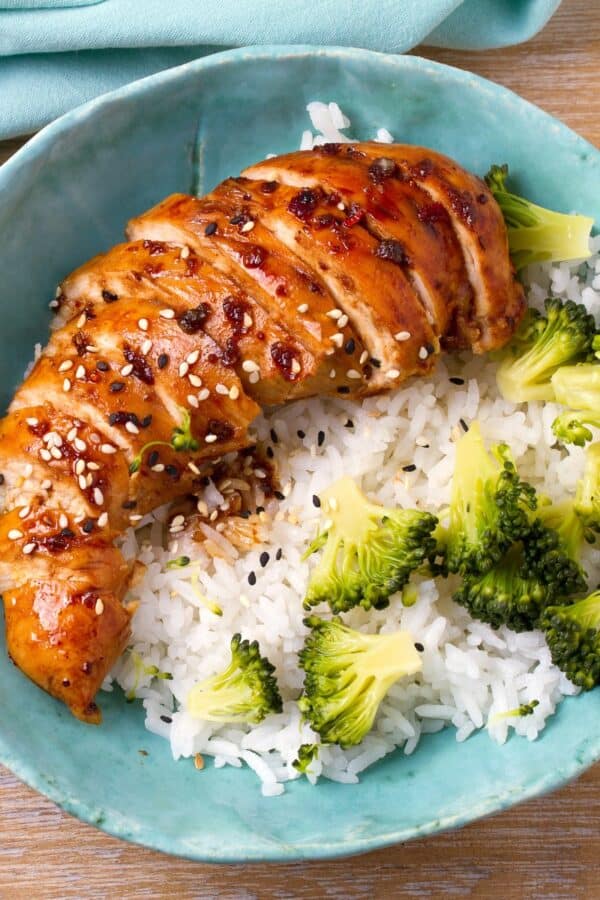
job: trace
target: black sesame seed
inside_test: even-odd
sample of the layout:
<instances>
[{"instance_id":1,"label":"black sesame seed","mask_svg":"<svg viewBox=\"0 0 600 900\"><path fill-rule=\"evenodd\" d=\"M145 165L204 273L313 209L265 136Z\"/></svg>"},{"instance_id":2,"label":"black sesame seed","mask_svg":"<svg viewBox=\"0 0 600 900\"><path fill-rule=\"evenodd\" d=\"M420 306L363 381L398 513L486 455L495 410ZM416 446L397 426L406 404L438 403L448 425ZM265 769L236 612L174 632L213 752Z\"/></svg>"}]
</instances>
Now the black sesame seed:
<instances>
[{"instance_id":1,"label":"black sesame seed","mask_svg":"<svg viewBox=\"0 0 600 900\"><path fill-rule=\"evenodd\" d=\"M344 428L352 428L354 427L354 423L353 420L349 419L345 422Z\"/></svg>"},{"instance_id":2,"label":"black sesame seed","mask_svg":"<svg viewBox=\"0 0 600 900\"><path fill-rule=\"evenodd\" d=\"M240 517L244 519L248 519L249 518L251 514L249 510L244 510L240 513Z\"/></svg>"},{"instance_id":3,"label":"black sesame seed","mask_svg":"<svg viewBox=\"0 0 600 900\"><path fill-rule=\"evenodd\" d=\"M266 454L269 459L273 459L274 457L274 452L272 447L271 446L267 446L266 450Z\"/></svg>"},{"instance_id":4,"label":"black sesame seed","mask_svg":"<svg viewBox=\"0 0 600 900\"><path fill-rule=\"evenodd\" d=\"M283 553L282 548L279 548L276 553L276 555L275 557L277 561L281 560Z\"/></svg>"},{"instance_id":5,"label":"black sesame seed","mask_svg":"<svg viewBox=\"0 0 600 900\"><path fill-rule=\"evenodd\" d=\"M4 475L0 473L0 485L3 485L5 481L5 477Z\"/></svg>"},{"instance_id":6,"label":"black sesame seed","mask_svg":"<svg viewBox=\"0 0 600 900\"><path fill-rule=\"evenodd\" d=\"M165 715L161 715L160 717L161 721L162 721L168 724L172 723L172 718L169 716Z\"/></svg>"},{"instance_id":7,"label":"black sesame seed","mask_svg":"<svg viewBox=\"0 0 600 900\"><path fill-rule=\"evenodd\" d=\"M426 352L427 350L428 355L432 355L435 351L435 349L433 345L429 343L425 345Z\"/></svg>"},{"instance_id":8,"label":"black sesame seed","mask_svg":"<svg viewBox=\"0 0 600 900\"><path fill-rule=\"evenodd\" d=\"M354 353L355 349L355 342L353 338L350 338L346 343L344 348L346 353L346 354L350 355Z\"/></svg>"},{"instance_id":9,"label":"black sesame seed","mask_svg":"<svg viewBox=\"0 0 600 900\"><path fill-rule=\"evenodd\" d=\"M147 462L149 467L151 468L157 464L159 460L159 455L158 451L154 450L149 453Z\"/></svg>"},{"instance_id":10,"label":"black sesame seed","mask_svg":"<svg viewBox=\"0 0 600 900\"><path fill-rule=\"evenodd\" d=\"M164 369L167 365L169 361L169 357L167 353L163 353L158 356L157 364L159 369Z\"/></svg>"},{"instance_id":11,"label":"black sesame seed","mask_svg":"<svg viewBox=\"0 0 600 900\"><path fill-rule=\"evenodd\" d=\"M113 393L117 393L121 391L125 388L125 383L123 382L116 381L111 383L110 387L110 391Z\"/></svg>"},{"instance_id":12,"label":"black sesame seed","mask_svg":"<svg viewBox=\"0 0 600 900\"><path fill-rule=\"evenodd\" d=\"M105 372L110 370L110 367L108 363L104 361L101 360L97 362L96 367L99 371Z\"/></svg>"},{"instance_id":13,"label":"black sesame seed","mask_svg":"<svg viewBox=\"0 0 600 900\"><path fill-rule=\"evenodd\" d=\"M304 431L302 430L297 430L297 436L302 440L304 439L306 435Z\"/></svg>"},{"instance_id":14,"label":"black sesame seed","mask_svg":"<svg viewBox=\"0 0 600 900\"><path fill-rule=\"evenodd\" d=\"M106 303L112 303L118 301L118 295L108 290L104 289L102 292L102 297Z\"/></svg>"},{"instance_id":15,"label":"black sesame seed","mask_svg":"<svg viewBox=\"0 0 600 900\"><path fill-rule=\"evenodd\" d=\"M381 360L378 359L374 357L369 357L369 361L373 367L378 368L382 367L381 366Z\"/></svg>"},{"instance_id":16,"label":"black sesame seed","mask_svg":"<svg viewBox=\"0 0 600 900\"><path fill-rule=\"evenodd\" d=\"M146 428L150 426L152 422L153 418L152 414L149 414L143 418L140 422L140 426L143 428Z\"/></svg>"},{"instance_id":17,"label":"black sesame seed","mask_svg":"<svg viewBox=\"0 0 600 900\"><path fill-rule=\"evenodd\" d=\"M215 222L210 222L206 227L204 232L206 236L210 236L216 233L217 229L217 223Z\"/></svg>"},{"instance_id":18,"label":"black sesame seed","mask_svg":"<svg viewBox=\"0 0 600 900\"><path fill-rule=\"evenodd\" d=\"M415 649L419 652L423 652L424 650L424 646L423 644L419 642L415 642L414 647L415 645Z\"/></svg>"},{"instance_id":19,"label":"black sesame seed","mask_svg":"<svg viewBox=\"0 0 600 900\"><path fill-rule=\"evenodd\" d=\"M280 491L275 489L274 494L275 498L281 501L285 500L285 495Z\"/></svg>"},{"instance_id":20,"label":"black sesame seed","mask_svg":"<svg viewBox=\"0 0 600 900\"><path fill-rule=\"evenodd\" d=\"M321 502L319 497L316 494L312 496L312 501L313 505L317 508L321 508Z\"/></svg>"},{"instance_id":21,"label":"black sesame seed","mask_svg":"<svg viewBox=\"0 0 600 900\"><path fill-rule=\"evenodd\" d=\"M409 464L404 466L403 465L402 470L405 472L412 472L416 471L416 467L417 468L415 464Z\"/></svg>"},{"instance_id":22,"label":"black sesame seed","mask_svg":"<svg viewBox=\"0 0 600 900\"><path fill-rule=\"evenodd\" d=\"M165 466L165 473L171 477L175 478L179 476L179 468L174 465L170 464Z\"/></svg>"},{"instance_id":23,"label":"black sesame seed","mask_svg":"<svg viewBox=\"0 0 600 900\"><path fill-rule=\"evenodd\" d=\"M269 561L270 557L268 552L267 551L263 551L260 555L259 560L261 567L265 568Z\"/></svg>"},{"instance_id":24,"label":"black sesame seed","mask_svg":"<svg viewBox=\"0 0 600 900\"><path fill-rule=\"evenodd\" d=\"M342 385L337 387L337 392L340 394L349 394L350 392L350 387L346 385Z\"/></svg>"},{"instance_id":25,"label":"black sesame seed","mask_svg":"<svg viewBox=\"0 0 600 900\"><path fill-rule=\"evenodd\" d=\"M257 506L256 509L256 513L257 515L265 511L263 506Z\"/></svg>"},{"instance_id":26,"label":"black sesame seed","mask_svg":"<svg viewBox=\"0 0 600 900\"><path fill-rule=\"evenodd\" d=\"M236 225L243 224L247 221L247 217L243 214L238 214L232 217L229 221L231 225Z\"/></svg>"},{"instance_id":27,"label":"black sesame seed","mask_svg":"<svg viewBox=\"0 0 600 900\"><path fill-rule=\"evenodd\" d=\"M466 422L462 418L459 420L462 428L465 433L468 432L469 428Z\"/></svg>"},{"instance_id":28,"label":"black sesame seed","mask_svg":"<svg viewBox=\"0 0 600 900\"><path fill-rule=\"evenodd\" d=\"M325 440L325 432L321 430L318 432L317 439L317 443L320 448L323 444Z\"/></svg>"},{"instance_id":29,"label":"black sesame seed","mask_svg":"<svg viewBox=\"0 0 600 900\"><path fill-rule=\"evenodd\" d=\"M90 534L93 530L95 526L95 520L91 519L87 519L82 525L82 529L86 534Z\"/></svg>"},{"instance_id":30,"label":"black sesame seed","mask_svg":"<svg viewBox=\"0 0 600 900\"><path fill-rule=\"evenodd\" d=\"M272 427L270 430L270 435L271 439L274 444L277 444L279 439L277 434L275 430Z\"/></svg>"},{"instance_id":31,"label":"black sesame seed","mask_svg":"<svg viewBox=\"0 0 600 900\"><path fill-rule=\"evenodd\" d=\"M251 571L248 576L247 580L250 585L253 586L256 584L256 575L254 571Z\"/></svg>"},{"instance_id":32,"label":"black sesame seed","mask_svg":"<svg viewBox=\"0 0 600 900\"><path fill-rule=\"evenodd\" d=\"M205 475L206 476L202 476L201 483L204 487L208 487L210 483L210 477Z\"/></svg>"},{"instance_id":33,"label":"black sesame seed","mask_svg":"<svg viewBox=\"0 0 600 900\"><path fill-rule=\"evenodd\" d=\"M75 537L75 535L73 531L69 528L63 528L60 532L60 537L64 538L68 538L70 539Z\"/></svg>"},{"instance_id":34,"label":"black sesame seed","mask_svg":"<svg viewBox=\"0 0 600 900\"><path fill-rule=\"evenodd\" d=\"M122 508L127 510L134 509L137 505L137 501L132 499L133 500L128 500L123 502L122 504Z\"/></svg>"},{"instance_id":35,"label":"black sesame seed","mask_svg":"<svg viewBox=\"0 0 600 900\"><path fill-rule=\"evenodd\" d=\"M452 383L456 385L464 385L465 383L464 379L459 377L450 377L449 380Z\"/></svg>"}]
</instances>

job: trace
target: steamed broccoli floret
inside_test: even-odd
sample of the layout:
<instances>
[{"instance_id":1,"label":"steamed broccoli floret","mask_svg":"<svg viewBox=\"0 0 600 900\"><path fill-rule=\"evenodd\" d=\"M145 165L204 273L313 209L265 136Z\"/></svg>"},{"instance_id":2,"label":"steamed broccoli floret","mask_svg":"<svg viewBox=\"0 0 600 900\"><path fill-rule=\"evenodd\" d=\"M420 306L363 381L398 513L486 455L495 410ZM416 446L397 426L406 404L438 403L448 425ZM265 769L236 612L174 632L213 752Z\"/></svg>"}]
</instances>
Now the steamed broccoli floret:
<instances>
[{"instance_id":1,"label":"steamed broccoli floret","mask_svg":"<svg viewBox=\"0 0 600 900\"><path fill-rule=\"evenodd\" d=\"M327 621L311 615L304 622L312 629L299 656L300 665L305 671L304 692L298 702L303 714L324 743L335 743L344 748L360 743L371 728L380 704L391 685L403 676L413 675L421 670L422 664L411 635L406 632L370 635L355 631L346 626L338 619Z\"/></svg>"},{"instance_id":2,"label":"steamed broccoli floret","mask_svg":"<svg viewBox=\"0 0 600 900\"><path fill-rule=\"evenodd\" d=\"M231 641L231 661L224 671L195 685L190 692L187 699L187 707L190 714L199 719L227 723L241 722L256 724L260 722L270 713L278 713L282 711L282 701L276 680L273 674L274 668L268 660L261 656L258 643L242 639L240 634L235 634Z\"/></svg>"},{"instance_id":3,"label":"steamed broccoli floret","mask_svg":"<svg viewBox=\"0 0 600 900\"><path fill-rule=\"evenodd\" d=\"M584 307L571 301L564 302L557 298L548 298L545 303L545 317L538 318L536 327L532 329L530 324L524 325L529 334L529 342L525 341L522 334L508 348L506 356L498 368L497 379L498 387L505 398L516 403L535 400L550 401L555 399L554 387L551 380L555 372L562 366L584 360L591 349L595 331L595 322Z\"/></svg>"},{"instance_id":4,"label":"steamed broccoli floret","mask_svg":"<svg viewBox=\"0 0 600 900\"><path fill-rule=\"evenodd\" d=\"M441 548L448 571L461 574L482 573L490 569L528 524L528 511L536 506L535 492L532 487L521 481L504 445L496 447L493 455L486 451L478 423L474 422L457 444L448 527L441 537Z\"/></svg>"},{"instance_id":5,"label":"steamed broccoli floret","mask_svg":"<svg viewBox=\"0 0 600 900\"><path fill-rule=\"evenodd\" d=\"M493 165L487 175L485 180L501 210L506 223L511 257L517 270L534 262L561 261L586 258L590 256L589 237L594 220L580 215L568 215L555 212L538 206L523 198L509 192L505 183L508 176L508 165Z\"/></svg>"},{"instance_id":6,"label":"steamed broccoli floret","mask_svg":"<svg viewBox=\"0 0 600 900\"><path fill-rule=\"evenodd\" d=\"M438 520L427 512L404 509L389 509L368 501L351 479L346 477L327 490L321 497L321 508L327 519L324 529L311 544L305 554L304 559L323 547L321 559L312 571L304 605L308 609L322 601L327 601L334 612L345 611L359 604L366 609L373 607L379 609L388 605L390 595L399 590L407 583L412 572L420 567L435 550L435 542L431 535Z\"/></svg>"},{"instance_id":7,"label":"steamed broccoli floret","mask_svg":"<svg viewBox=\"0 0 600 900\"><path fill-rule=\"evenodd\" d=\"M594 443L587 449L584 473L578 485L574 505L575 510L589 531L586 539L590 542L589 532L600 532L600 443Z\"/></svg>"},{"instance_id":8,"label":"steamed broccoli floret","mask_svg":"<svg viewBox=\"0 0 600 900\"><path fill-rule=\"evenodd\" d=\"M588 691L600 682L600 590L596 590L591 595L569 606L557 606L548 608L543 615L541 623L553 660L573 683Z\"/></svg>"},{"instance_id":9,"label":"steamed broccoli floret","mask_svg":"<svg viewBox=\"0 0 600 900\"><path fill-rule=\"evenodd\" d=\"M596 363L584 363L577 365L560 367L551 378L556 400L569 408L555 419L552 428L557 438L565 443L572 443L581 446L592 439L592 433L587 426L600 427L600 365Z\"/></svg>"},{"instance_id":10,"label":"steamed broccoli floret","mask_svg":"<svg viewBox=\"0 0 600 900\"><path fill-rule=\"evenodd\" d=\"M296 770L302 774L306 774L309 771L311 763L317 758L319 750L319 744L302 744L298 750L298 757L293 761L292 765Z\"/></svg>"}]
</instances>

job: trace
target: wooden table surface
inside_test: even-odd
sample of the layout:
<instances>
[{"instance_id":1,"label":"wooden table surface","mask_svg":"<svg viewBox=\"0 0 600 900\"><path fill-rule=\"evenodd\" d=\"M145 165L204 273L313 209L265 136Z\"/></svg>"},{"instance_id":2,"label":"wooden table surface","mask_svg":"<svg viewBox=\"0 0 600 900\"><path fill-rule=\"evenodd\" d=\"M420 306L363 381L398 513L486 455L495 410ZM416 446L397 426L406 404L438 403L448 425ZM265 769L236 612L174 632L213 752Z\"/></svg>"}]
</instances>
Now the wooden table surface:
<instances>
[{"instance_id":1,"label":"wooden table surface","mask_svg":"<svg viewBox=\"0 0 600 900\"><path fill-rule=\"evenodd\" d=\"M195 897L249 900L253 898L332 897L434 897L443 896L520 898L600 898L600 768L599 764L574 783L558 792L461 830L357 857L333 862L283 865L209 866L171 858L127 844L80 823L25 786L0 766L0 898L128 898ZM543 33L524 46L483 53L466 53L419 48L419 54L473 71L504 84L566 122L593 143L600 146L600 3L596 0L566 0ZM0 144L0 163L23 142L18 140Z\"/></svg>"}]
</instances>

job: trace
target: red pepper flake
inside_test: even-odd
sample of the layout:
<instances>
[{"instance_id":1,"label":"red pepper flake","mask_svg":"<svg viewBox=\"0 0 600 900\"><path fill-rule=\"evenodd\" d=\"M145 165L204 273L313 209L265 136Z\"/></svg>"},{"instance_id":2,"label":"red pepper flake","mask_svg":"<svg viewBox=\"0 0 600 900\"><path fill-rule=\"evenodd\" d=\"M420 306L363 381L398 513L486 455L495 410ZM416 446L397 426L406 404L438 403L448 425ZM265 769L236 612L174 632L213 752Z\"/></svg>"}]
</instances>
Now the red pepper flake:
<instances>
[{"instance_id":1,"label":"red pepper flake","mask_svg":"<svg viewBox=\"0 0 600 900\"><path fill-rule=\"evenodd\" d=\"M148 240L143 240L143 248L147 250L151 256L163 254L166 252L167 248L165 243L160 241Z\"/></svg>"},{"instance_id":2,"label":"red pepper flake","mask_svg":"<svg viewBox=\"0 0 600 900\"><path fill-rule=\"evenodd\" d=\"M293 196L288 205L288 210L300 220L305 221L310 218L313 214L322 197L322 192L309 188L304 188Z\"/></svg>"},{"instance_id":3,"label":"red pepper flake","mask_svg":"<svg viewBox=\"0 0 600 900\"><path fill-rule=\"evenodd\" d=\"M242 262L245 267L251 269L261 267L267 256L267 251L262 247L255 245L251 245L247 251L244 254L242 258Z\"/></svg>"},{"instance_id":4,"label":"red pepper flake","mask_svg":"<svg viewBox=\"0 0 600 900\"><path fill-rule=\"evenodd\" d=\"M373 161L368 170L368 174L371 181L375 184L380 184L384 181L398 174L398 166L392 159L385 157L380 157Z\"/></svg>"},{"instance_id":5,"label":"red pepper flake","mask_svg":"<svg viewBox=\"0 0 600 900\"><path fill-rule=\"evenodd\" d=\"M296 351L293 347L282 342L275 342L270 349L272 360L287 381L296 381L298 377L299 371L294 371L294 362L298 363L298 356Z\"/></svg>"},{"instance_id":6,"label":"red pepper flake","mask_svg":"<svg viewBox=\"0 0 600 900\"><path fill-rule=\"evenodd\" d=\"M132 374L139 380L148 385L154 384L154 376L150 365L145 357L137 354L134 350L125 345L123 352L126 361L133 366Z\"/></svg>"},{"instance_id":7,"label":"red pepper flake","mask_svg":"<svg viewBox=\"0 0 600 900\"><path fill-rule=\"evenodd\" d=\"M378 258L389 261L400 266L405 266L409 264L409 258L403 246L399 241L391 240L383 240L378 245L374 253Z\"/></svg>"},{"instance_id":8,"label":"red pepper flake","mask_svg":"<svg viewBox=\"0 0 600 900\"><path fill-rule=\"evenodd\" d=\"M361 222L365 215L365 210L361 208L358 204L352 203L350 207L348 216L342 223L343 226L348 228L353 227Z\"/></svg>"}]
</instances>

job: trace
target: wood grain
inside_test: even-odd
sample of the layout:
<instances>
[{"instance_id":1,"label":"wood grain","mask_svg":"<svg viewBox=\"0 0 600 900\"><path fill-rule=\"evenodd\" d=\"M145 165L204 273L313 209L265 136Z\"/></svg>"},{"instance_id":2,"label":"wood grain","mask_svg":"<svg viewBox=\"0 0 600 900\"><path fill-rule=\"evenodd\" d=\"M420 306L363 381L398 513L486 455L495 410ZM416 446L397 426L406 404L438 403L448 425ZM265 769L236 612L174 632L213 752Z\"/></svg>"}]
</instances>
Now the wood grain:
<instances>
[{"instance_id":1,"label":"wood grain","mask_svg":"<svg viewBox=\"0 0 600 900\"><path fill-rule=\"evenodd\" d=\"M497 897L507 900L544 897L553 900L600 897L600 764L576 782L558 792L461 830L351 859L290 865L210 866L174 859L118 841L74 820L0 768L0 900L83 898L219 898L223 900L251 900L259 898L465 897L474 898ZM484 53L465 53L419 47L418 54L476 72L504 84L564 121L593 143L600 146L600 94L597 74L600 61L600 23L598 0L565 0L556 16L537 38L523 46ZM9 157L22 141L0 143L0 162Z\"/></svg>"}]
</instances>

